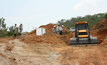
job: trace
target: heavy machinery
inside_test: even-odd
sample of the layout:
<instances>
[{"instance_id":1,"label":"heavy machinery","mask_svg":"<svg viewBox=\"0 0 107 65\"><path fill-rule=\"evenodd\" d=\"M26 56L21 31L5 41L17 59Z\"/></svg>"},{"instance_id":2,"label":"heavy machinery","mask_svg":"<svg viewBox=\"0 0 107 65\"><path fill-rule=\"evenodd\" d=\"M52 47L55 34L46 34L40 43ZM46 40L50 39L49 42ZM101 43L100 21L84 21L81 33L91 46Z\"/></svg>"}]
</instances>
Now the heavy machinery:
<instances>
[{"instance_id":1,"label":"heavy machinery","mask_svg":"<svg viewBox=\"0 0 107 65\"><path fill-rule=\"evenodd\" d=\"M74 45L85 44L97 44L98 42L97 37L92 37L90 34L89 25L88 27L88 22L76 22L75 25L75 36L74 37L70 39L70 45Z\"/></svg>"}]
</instances>

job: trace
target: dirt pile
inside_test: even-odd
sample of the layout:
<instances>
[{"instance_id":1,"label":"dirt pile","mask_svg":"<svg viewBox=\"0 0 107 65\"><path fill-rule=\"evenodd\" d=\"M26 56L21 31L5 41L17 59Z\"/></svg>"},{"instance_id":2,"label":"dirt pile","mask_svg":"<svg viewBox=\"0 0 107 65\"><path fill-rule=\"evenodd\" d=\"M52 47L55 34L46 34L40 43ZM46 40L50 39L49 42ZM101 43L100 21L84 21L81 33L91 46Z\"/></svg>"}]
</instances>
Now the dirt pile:
<instances>
[{"instance_id":1,"label":"dirt pile","mask_svg":"<svg viewBox=\"0 0 107 65\"><path fill-rule=\"evenodd\" d=\"M93 36L97 36L98 37L99 44L107 44L107 42L104 42L107 39L107 22L100 22L95 25L95 26L92 28L91 33ZM103 43L102 43L103 42Z\"/></svg>"},{"instance_id":2,"label":"dirt pile","mask_svg":"<svg viewBox=\"0 0 107 65\"><path fill-rule=\"evenodd\" d=\"M45 28L47 32L52 32L52 29L54 25L52 24L46 24L48 25L43 25L39 27L41 28Z\"/></svg>"},{"instance_id":3,"label":"dirt pile","mask_svg":"<svg viewBox=\"0 0 107 65\"><path fill-rule=\"evenodd\" d=\"M55 43L68 43L69 40L68 40L70 38L70 36L72 36L72 34L69 32L69 30L64 27L63 27L63 30L64 30L63 35L58 35L58 34L52 32L52 29L54 25L53 24L47 24L47 25L40 26L40 28L45 28L46 29L46 34L43 35L42 36L36 36L35 32L36 32L36 30L33 31L29 33L29 34L23 37L21 37L21 41L24 41L25 43L51 43L51 44L55 44ZM69 35L70 35L70 36Z\"/></svg>"},{"instance_id":4,"label":"dirt pile","mask_svg":"<svg viewBox=\"0 0 107 65\"><path fill-rule=\"evenodd\" d=\"M102 20L102 22L107 22L107 19L103 19L105 20Z\"/></svg>"},{"instance_id":5,"label":"dirt pile","mask_svg":"<svg viewBox=\"0 0 107 65\"><path fill-rule=\"evenodd\" d=\"M57 43L65 43L63 41L57 38L58 36L57 34L55 37L55 34L47 33L45 35L41 36L36 36L35 34L27 35L23 38L21 38L21 41L23 41L27 43L52 43L50 44ZM56 36L57 36L57 37L56 38Z\"/></svg>"},{"instance_id":6,"label":"dirt pile","mask_svg":"<svg viewBox=\"0 0 107 65\"><path fill-rule=\"evenodd\" d=\"M36 34L36 30L33 30L33 31L28 34Z\"/></svg>"}]
</instances>

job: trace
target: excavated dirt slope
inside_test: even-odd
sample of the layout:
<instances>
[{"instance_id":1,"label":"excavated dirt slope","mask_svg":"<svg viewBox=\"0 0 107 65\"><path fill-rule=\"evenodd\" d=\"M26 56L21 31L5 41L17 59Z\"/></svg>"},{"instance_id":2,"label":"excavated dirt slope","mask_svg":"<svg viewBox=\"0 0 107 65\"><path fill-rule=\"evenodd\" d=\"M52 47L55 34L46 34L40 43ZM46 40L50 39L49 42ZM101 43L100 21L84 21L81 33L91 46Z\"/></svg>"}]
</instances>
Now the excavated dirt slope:
<instances>
[{"instance_id":1,"label":"excavated dirt slope","mask_svg":"<svg viewBox=\"0 0 107 65\"><path fill-rule=\"evenodd\" d=\"M100 22L94 26L91 31L91 33L93 36L97 36L98 37L98 40L100 45L107 45L107 22L106 22L107 20L103 20L102 22ZM105 22L104 22L105 21Z\"/></svg>"},{"instance_id":2,"label":"excavated dirt slope","mask_svg":"<svg viewBox=\"0 0 107 65\"><path fill-rule=\"evenodd\" d=\"M36 31L35 30L30 33L27 35L23 37L21 37L21 41L25 42L26 43L35 43L33 44L38 43L42 43L42 42L46 43L55 44L59 43L64 44L69 43L69 41L68 43L69 39L72 35L71 31L70 33L69 30L64 27L63 28L64 30L63 35L59 35L55 33L52 32L52 30L53 24L49 24L47 25L39 26L46 29L46 34L45 34L42 36L36 36L35 32L36 34Z\"/></svg>"}]
</instances>

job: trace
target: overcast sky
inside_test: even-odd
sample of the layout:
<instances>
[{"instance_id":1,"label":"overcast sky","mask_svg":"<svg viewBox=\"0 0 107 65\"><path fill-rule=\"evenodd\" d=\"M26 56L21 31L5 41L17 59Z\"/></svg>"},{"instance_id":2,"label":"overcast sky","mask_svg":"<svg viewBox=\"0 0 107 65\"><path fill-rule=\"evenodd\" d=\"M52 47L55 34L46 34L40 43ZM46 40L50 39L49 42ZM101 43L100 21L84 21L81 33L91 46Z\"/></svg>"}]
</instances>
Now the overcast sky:
<instances>
[{"instance_id":1,"label":"overcast sky","mask_svg":"<svg viewBox=\"0 0 107 65\"><path fill-rule=\"evenodd\" d=\"M0 0L0 18L3 17L7 20L4 21L6 22L8 26L14 25L15 23L19 25L21 22L24 26L24 31L30 31L34 28L32 27L37 27L41 25L44 25L50 23L55 23L59 20L64 19L71 19L71 17L84 16L84 15L93 14L107 12L107 0Z\"/></svg>"}]
</instances>

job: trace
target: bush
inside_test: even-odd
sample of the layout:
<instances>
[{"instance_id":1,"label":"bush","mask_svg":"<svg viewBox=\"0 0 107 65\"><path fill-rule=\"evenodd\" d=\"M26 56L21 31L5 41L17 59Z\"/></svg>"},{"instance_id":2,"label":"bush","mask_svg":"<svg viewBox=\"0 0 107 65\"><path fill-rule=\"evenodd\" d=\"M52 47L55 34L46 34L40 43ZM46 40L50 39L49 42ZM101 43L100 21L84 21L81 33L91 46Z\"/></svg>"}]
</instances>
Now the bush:
<instances>
[{"instance_id":1,"label":"bush","mask_svg":"<svg viewBox=\"0 0 107 65\"><path fill-rule=\"evenodd\" d=\"M0 31L0 37L4 37L8 35L7 31L2 29Z\"/></svg>"},{"instance_id":2,"label":"bush","mask_svg":"<svg viewBox=\"0 0 107 65\"><path fill-rule=\"evenodd\" d=\"M75 26L75 22L86 21L88 22L90 29L92 27L99 22L101 22L105 17L107 20L107 14L103 13L98 13L100 14L88 15L87 15L83 17L80 16L71 18L72 19L67 19L66 21L65 18L63 22L62 18L59 22L58 20L58 24L63 25L67 28L69 29L70 28Z\"/></svg>"},{"instance_id":3,"label":"bush","mask_svg":"<svg viewBox=\"0 0 107 65\"><path fill-rule=\"evenodd\" d=\"M105 19L107 19L107 12L105 15Z\"/></svg>"}]
</instances>

